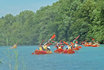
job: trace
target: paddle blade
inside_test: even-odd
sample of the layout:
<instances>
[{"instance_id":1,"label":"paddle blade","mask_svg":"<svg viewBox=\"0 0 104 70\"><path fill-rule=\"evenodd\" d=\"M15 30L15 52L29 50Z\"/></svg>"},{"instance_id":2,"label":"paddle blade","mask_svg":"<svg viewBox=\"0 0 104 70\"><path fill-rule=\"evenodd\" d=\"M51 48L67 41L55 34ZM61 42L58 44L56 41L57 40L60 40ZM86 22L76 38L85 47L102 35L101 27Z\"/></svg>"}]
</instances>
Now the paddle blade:
<instances>
[{"instance_id":1,"label":"paddle blade","mask_svg":"<svg viewBox=\"0 0 104 70\"><path fill-rule=\"evenodd\" d=\"M78 41L74 42L77 43L78 43Z\"/></svg>"},{"instance_id":2,"label":"paddle blade","mask_svg":"<svg viewBox=\"0 0 104 70\"><path fill-rule=\"evenodd\" d=\"M72 43L71 41L71 45L74 45L73 41Z\"/></svg>"},{"instance_id":3,"label":"paddle blade","mask_svg":"<svg viewBox=\"0 0 104 70\"><path fill-rule=\"evenodd\" d=\"M54 35L50 38L53 39L57 36L54 34L52 34Z\"/></svg>"},{"instance_id":4,"label":"paddle blade","mask_svg":"<svg viewBox=\"0 0 104 70\"><path fill-rule=\"evenodd\" d=\"M68 43L64 41L62 42L67 45L68 45Z\"/></svg>"},{"instance_id":5,"label":"paddle blade","mask_svg":"<svg viewBox=\"0 0 104 70\"><path fill-rule=\"evenodd\" d=\"M93 41L96 39L92 38L92 42Z\"/></svg>"}]
</instances>

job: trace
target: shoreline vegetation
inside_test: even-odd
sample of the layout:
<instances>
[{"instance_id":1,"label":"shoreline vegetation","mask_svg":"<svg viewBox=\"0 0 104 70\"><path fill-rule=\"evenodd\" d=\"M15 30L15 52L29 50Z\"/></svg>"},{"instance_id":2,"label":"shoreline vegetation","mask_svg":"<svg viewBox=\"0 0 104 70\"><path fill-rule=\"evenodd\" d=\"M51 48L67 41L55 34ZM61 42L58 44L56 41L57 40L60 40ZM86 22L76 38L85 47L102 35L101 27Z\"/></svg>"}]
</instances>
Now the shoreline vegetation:
<instances>
[{"instance_id":1,"label":"shoreline vegetation","mask_svg":"<svg viewBox=\"0 0 104 70\"><path fill-rule=\"evenodd\" d=\"M5 55L6 56L6 58L9 58L6 60L3 57L2 60L0 60L0 64L7 64L9 68L7 69L12 70L13 69L13 70L18 70L19 69L19 63L20 63L19 61L19 54L17 49L14 49L14 50L12 49L12 51L11 51L11 49L8 48L8 49L5 49L8 53L5 52L5 51L2 51L3 55ZM26 65L24 61L24 57L22 56L21 63L22 63L22 70L26 70ZM14 61L14 64L13 64ZM13 52L11 53L11 52Z\"/></svg>"},{"instance_id":2,"label":"shoreline vegetation","mask_svg":"<svg viewBox=\"0 0 104 70\"><path fill-rule=\"evenodd\" d=\"M38 46L39 48L39 45L18 45L17 48L20 47L31 47ZM11 48L11 46L0 46L1 47L7 47ZM100 44L100 47L104 47L104 46L101 45L104 45L104 44ZM83 45L78 44L81 46ZM56 45L51 45L54 46Z\"/></svg>"},{"instance_id":3,"label":"shoreline vegetation","mask_svg":"<svg viewBox=\"0 0 104 70\"><path fill-rule=\"evenodd\" d=\"M92 37L93 38L101 44L104 44L104 1L102 0L76 0L78 1L72 0L59 0L51 6L42 7L34 13L33 11L27 10L20 12L21 13L15 16L14 16L11 14L7 14L7 15L0 18L0 44L1 46L6 45L12 45L16 43L18 43L18 45L33 45L37 44L37 45L43 40L47 41L51 35L56 34L55 42L56 41L58 41L62 40L70 42L74 40L73 39L77 36L80 35L80 37L78 40L79 42L87 40L87 41L91 41Z\"/></svg>"}]
</instances>

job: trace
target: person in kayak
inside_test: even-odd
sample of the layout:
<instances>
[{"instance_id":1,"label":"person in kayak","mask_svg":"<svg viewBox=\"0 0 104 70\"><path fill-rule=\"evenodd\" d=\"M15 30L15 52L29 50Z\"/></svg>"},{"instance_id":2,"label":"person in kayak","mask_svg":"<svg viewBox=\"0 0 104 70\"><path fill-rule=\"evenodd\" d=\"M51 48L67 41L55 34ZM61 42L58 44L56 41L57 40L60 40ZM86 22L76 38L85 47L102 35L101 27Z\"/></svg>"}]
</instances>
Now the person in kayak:
<instances>
[{"instance_id":1,"label":"person in kayak","mask_svg":"<svg viewBox=\"0 0 104 70\"><path fill-rule=\"evenodd\" d=\"M58 49L63 49L64 46L62 42L59 42L58 45Z\"/></svg>"},{"instance_id":2,"label":"person in kayak","mask_svg":"<svg viewBox=\"0 0 104 70\"><path fill-rule=\"evenodd\" d=\"M61 49L61 45L59 43L58 49Z\"/></svg>"},{"instance_id":3,"label":"person in kayak","mask_svg":"<svg viewBox=\"0 0 104 70\"><path fill-rule=\"evenodd\" d=\"M89 45L92 45L92 42L89 42Z\"/></svg>"},{"instance_id":4,"label":"person in kayak","mask_svg":"<svg viewBox=\"0 0 104 70\"><path fill-rule=\"evenodd\" d=\"M46 51L48 46L46 45L48 44L46 44L42 46L43 51Z\"/></svg>"},{"instance_id":5,"label":"person in kayak","mask_svg":"<svg viewBox=\"0 0 104 70\"><path fill-rule=\"evenodd\" d=\"M50 46L48 46L47 49L47 51L51 51L50 48Z\"/></svg>"},{"instance_id":6,"label":"person in kayak","mask_svg":"<svg viewBox=\"0 0 104 70\"><path fill-rule=\"evenodd\" d=\"M92 45L98 45L99 47L99 42L97 41Z\"/></svg>"},{"instance_id":7,"label":"person in kayak","mask_svg":"<svg viewBox=\"0 0 104 70\"><path fill-rule=\"evenodd\" d=\"M50 45L52 45L52 43L48 43L47 46L47 51L51 51Z\"/></svg>"},{"instance_id":8,"label":"person in kayak","mask_svg":"<svg viewBox=\"0 0 104 70\"><path fill-rule=\"evenodd\" d=\"M43 50L42 46L39 46L39 50L42 51Z\"/></svg>"},{"instance_id":9,"label":"person in kayak","mask_svg":"<svg viewBox=\"0 0 104 70\"><path fill-rule=\"evenodd\" d=\"M77 46L78 48L78 41L76 41L74 45L76 49Z\"/></svg>"},{"instance_id":10,"label":"person in kayak","mask_svg":"<svg viewBox=\"0 0 104 70\"><path fill-rule=\"evenodd\" d=\"M58 49L59 43L58 44L57 42L55 47Z\"/></svg>"},{"instance_id":11,"label":"person in kayak","mask_svg":"<svg viewBox=\"0 0 104 70\"><path fill-rule=\"evenodd\" d=\"M56 42L56 46L54 46L58 49L63 49L64 45L63 47L62 42Z\"/></svg>"},{"instance_id":12,"label":"person in kayak","mask_svg":"<svg viewBox=\"0 0 104 70\"><path fill-rule=\"evenodd\" d=\"M52 43L48 43L44 45L42 46L44 47L42 47L44 51L51 51L50 46L51 44L52 46Z\"/></svg>"},{"instance_id":13,"label":"person in kayak","mask_svg":"<svg viewBox=\"0 0 104 70\"><path fill-rule=\"evenodd\" d=\"M65 49L70 50L72 49L71 46L72 45L67 45L67 48Z\"/></svg>"},{"instance_id":14,"label":"person in kayak","mask_svg":"<svg viewBox=\"0 0 104 70\"><path fill-rule=\"evenodd\" d=\"M68 42L63 41L64 44L66 44L66 48L65 49L67 50L72 49L70 44L66 43Z\"/></svg>"},{"instance_id":15,"label":"person in kayak","mask_svg":"<svg viewBox=\"0 0 104 70\"><path fill-rule=\"evenodd\" d=\"M42 43L45 41L43 39L39 46L38 50L43 51Z\"/></svg>"}]
</instances>

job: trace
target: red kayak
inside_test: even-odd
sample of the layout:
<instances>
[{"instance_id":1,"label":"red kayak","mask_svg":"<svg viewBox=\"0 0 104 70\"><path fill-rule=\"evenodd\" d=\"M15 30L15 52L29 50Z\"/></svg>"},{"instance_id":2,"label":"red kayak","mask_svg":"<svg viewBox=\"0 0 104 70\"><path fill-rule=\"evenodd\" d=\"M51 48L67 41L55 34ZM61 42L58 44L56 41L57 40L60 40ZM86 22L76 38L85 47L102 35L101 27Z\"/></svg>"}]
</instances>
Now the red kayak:
<instances>
[{"instance_id":1,"label":"red kayak","mask_svg":"<svg viewBox=\"0 0 104 70\"><path fill-rule=\"evenodd\" d=\"M92 45L92 47L99 47L99 45Z\"/></svg>"},{"instance_id":2,"label":"red kayak","mask_svg":"<svg viewBox=\"0 0 104 70\"><path fill-rule=\"evenodd\" d=\"M31 54L41 55L39 54L51 54L53 52L51 51L45 51L41 50L43 51L37 50L36 49L34 53Z\"/></svg>"},{"instance_id":3,"label":"red kayak","mask_svg":"<svg viewBox=\"0 0 104 70\"><path fill-rule=\"evenodd\" d=\"M78 49L80 48L77 47L73 48L73 50L80 50Z\"/></svg>"},{"instance_id":4,"label":"red kayak","mask_svg":"<svg viewBox=\"0 0 104 70\"><path fill-rule=\"evenodd\" d=\"M58 53L62 53L64 51L61 47L60 49L57 49L53 52Z\"/></svg>"},{"instance_id":5,"label":"red kayak","mask_svg":"<svg viewBox=\"0 0 104 70\"><path fill-rule=\"evenodd\" d=\"M86 47L99 47L99 45L83 45Z\"/></svg>"},{"instance_id":6,"label":"red kayak","mask_svg":"<svg viewBox=\"0 0 104 70\"><path fill-rule=\"evenodd\" d=\"M75 52L75 51L71 49L69 50L67 50L67 49L62 52L65 54L74 54Z\"/></svg>"},{"instance_id":7,"label":"red kayak","mask_svg":"<svg viewBox=\"0 0 104 70\"><path fill-rule=\"evenodd\" d=\"M92 45L85 44L81 44L84 45L86 47L91 47Z\"/></svg>"}]
</instances>

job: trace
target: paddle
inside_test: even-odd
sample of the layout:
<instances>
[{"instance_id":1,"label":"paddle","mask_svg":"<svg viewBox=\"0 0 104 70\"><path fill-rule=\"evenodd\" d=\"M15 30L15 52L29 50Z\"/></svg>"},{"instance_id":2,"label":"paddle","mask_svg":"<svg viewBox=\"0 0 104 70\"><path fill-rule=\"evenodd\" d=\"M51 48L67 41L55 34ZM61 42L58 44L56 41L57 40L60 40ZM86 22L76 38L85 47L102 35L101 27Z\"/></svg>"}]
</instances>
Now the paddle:
<instances>
[{"instance_id":1,"label":"paddle","mask_svg":"<svg viewBox=\"0 0 104 70\"><path fill-rule=\"evenodd\" d=\"M69 45L67 42L63 41L64 44ZM73 42L72 42L71 41L72 49L74 44Z\"/></svg>"},{"instance_id":2,"label":"paddle","mask_svg":"<svg viewBox=\"0 0 104 70\"><path fill-rule=\"evenodd\" d=\"M92 38L92 42L93 41L96 39Z\"/></svg>"},{"instance_id":3,"label":"paddle","mask_svg":"<svg viewBox=\"0 0 104 70\"><path fill-rule=\"evenodd\" d=\"M54 34L52 34L54 35L50 38L53 39L57 36Z\"/></svg>"},{"instance_id":4,"label":"paddle","mask_svg":"<svg viewBox=\"0 0 104 70\"><path fill-rule=\"evenodd\" d=\"M73 42L79 38L80 36L79 34L73 41ZM70 43L73 45L74 45L74 43ZM81 48L83 47L78 47Z\"/></svg>"},{"instance_id":5,"label":"paddle","mask_svg":"<svg viewBox=\"0 0 104 70\"><path fill-rule=\"evenodd\" d=\"M53 45L52 44L52 43L48 43L47 46Z\"/></svg>"},{"instance_id":6,"label":"paddle","mask_svg":"<svg viewBox=\"0 0 104 70\"><path fill-rule=\"evenodd\" d=\"M57 44L53 47L55 48L56 46L58 49L57 45L62 45L62 41L61 39L59 43L52 40L51 41Z\"/></svg>"},{"instance_id":7,"label":"paddle","mask_svg":"<svg viewBox=\"0 0 104 70\"><path fill-rule=\"evenodd\" d=\"M52 40L51 41L56 44L54 47L54 48L57 47L58 42L56 42Z\"/></svg>"},{"instance_id":8,"label":"paddle","mask_svg":"<svg viewBox=\"0 0 104 70\"><path fill-rule=\"evenodd\" d=\"M63 41L64 44L69 45L67 42Z\"/></svg>"},{"instance_id":9,"label":"paddle","mask_svg":"<svg viewBox=\"0 0 104 70\"><path fill-rule=\"evenodd\" d=\"M44 44L45 45L46 44L56 37L56 35L54 33L53 36L48 40L49 41Z\"/></svg>"},{"instance_id":10,"label":"paddle","mask_svg":"<svg viewBox=\"0 0 104 70\"><path fill-rule=\"evenodd\" d=\"M41 46L44 41L43 39L40 45Z\"/></svg>"},{"instance_id":11,"label":"paddle","mask_svg":"<svg viewBox=\"0 0 104 70\"><path fill-rule=\"evenodd\" d=\"M77 40L80 36L79 34L74 40Z\"/></svg>"}]
</instances>

